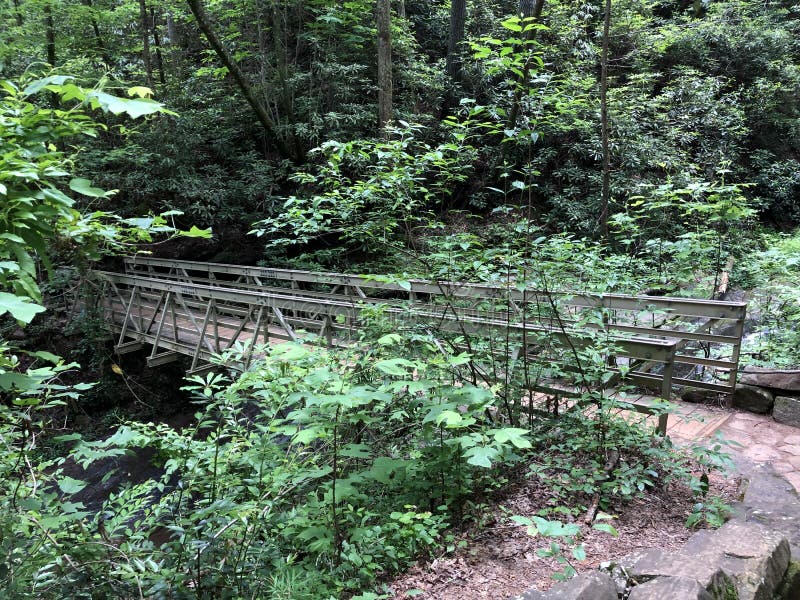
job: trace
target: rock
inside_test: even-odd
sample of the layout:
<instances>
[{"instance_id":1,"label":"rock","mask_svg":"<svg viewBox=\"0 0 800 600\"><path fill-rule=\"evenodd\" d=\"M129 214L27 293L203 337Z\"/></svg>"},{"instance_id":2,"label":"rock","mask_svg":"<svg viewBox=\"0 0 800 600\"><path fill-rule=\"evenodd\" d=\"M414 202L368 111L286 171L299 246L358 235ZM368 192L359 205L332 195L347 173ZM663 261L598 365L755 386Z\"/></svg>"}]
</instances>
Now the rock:
<instances>
[{"instance_id":1,"label":"rock","mask_svg":"<svg viewBox=\"0 0 800 600\"><path fill-rule=\"evenodd\" d=\"M750 366L746 366L740 374L739 381L744 384L770 388L783 391L795 391L800 392L800 370L782 370L771 368L762 368Z\"/></svg>"},{"instance_id":2,"label":"rock","mask_svg":"<svg viewBox=\"0 0 800 600\"><path fill-rule=\"evenodd\" d=\"M777 396L775 399L773 413L773 419L778 422L798 427L800 427L800 398L796 398L785 396Z\"/></svg>"},{"instance_id":3,"label":"rock","mask_svg":"<svg viewBox=\"0 0 800 600\"><path fill-rule=\"evenodd\" d=\"M689 387L682 390L681 394L681 398L683 401L695 403L719 403L719 392L698 388Z\"/></svg>"},{"instance_id":4,"label":"rock","mask_svg":"<svg viewBox=\"0 0 800 600\"><path fill-rule=\"evenodd\" d=\"M713 596L695 580L676 577L659 577L634 587L627 600L664 600L668 599L693 600L714 600Z\"/></svg>"},{"instance_id":5,"label":"rock","mask_svg":"<svg viewBox=\"0 0 800 600\"><path fill-rule=\"evenodd\" d=\"M712 598L724 598L723 592L734 584L720 566L724 558L724 553L714 548L709 548L707 553L698 554L693 552L687 553L680 551L670 552L659 549L651 549L630 555L620 561L620 566L627 572L629 579L640 585L646 582L659 577L668 577L681 579L696 580L702 588L711 594Z\"/></svg>"},{"instance_id":6,"label":"rock","mask_svg":"<svg viewBox=\"0 0 800 600\"><path fill-rule=\"evenodd\" d=\"M760 414L766 414L772 409L774 402L774 397L773 393L766 389L760 387L738 384L733 395L732 402L734 407Z\"/></svg>"},{"instance_id":7,"label":"rock","mask_svg":"<svg viewBox=\"0 0 800 600\"><path fill-rule=\"evenodd\" d=\"M564 582L557 583L546 592L542 593L537 590L529 590L513 600L618 600L615 584L608 575L599 571L593 571L584 573Z\"/></svg>"},{"instance_id":8,"label":"rock","mask_svg":"<svg viewBox=\"0 0 800 600\"><path fill-rule=\"evenodd\" d=\"M691 537L680 552L685 555L700 557L722 555L722 560L717 564L732 581L736 588L739 600L771 600L775 591L782 581L790 561L791 552L788 541L782 534L757 523L731 520L716 531L700 531Z\"/></svg>"}]
</instances>

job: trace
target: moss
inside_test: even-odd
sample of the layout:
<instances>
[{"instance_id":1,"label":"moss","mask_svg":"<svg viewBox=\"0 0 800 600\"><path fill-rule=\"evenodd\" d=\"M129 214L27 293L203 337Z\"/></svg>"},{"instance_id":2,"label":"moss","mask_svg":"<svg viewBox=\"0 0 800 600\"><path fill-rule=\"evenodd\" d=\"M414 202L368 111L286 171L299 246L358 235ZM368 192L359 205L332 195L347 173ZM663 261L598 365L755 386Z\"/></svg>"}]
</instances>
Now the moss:
<instances>
[{"instance_id":1,"label":"moss","mask_svg":"<svg viewBox=\"0 0 800 600\"><path fill-rule=\"evenodd\" d=\"M773 600L797 600L800 596L800 562L796 561L791 561L785 574L773 597Z\"/></svg>"}]
</instances>

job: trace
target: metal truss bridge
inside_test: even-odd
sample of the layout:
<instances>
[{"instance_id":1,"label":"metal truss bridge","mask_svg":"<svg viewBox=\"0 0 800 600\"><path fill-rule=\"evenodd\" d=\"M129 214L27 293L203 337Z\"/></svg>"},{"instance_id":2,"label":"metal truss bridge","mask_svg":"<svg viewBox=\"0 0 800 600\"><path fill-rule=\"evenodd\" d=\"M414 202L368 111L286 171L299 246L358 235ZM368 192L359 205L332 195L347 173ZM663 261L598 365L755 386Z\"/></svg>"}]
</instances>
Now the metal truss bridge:
<instances>
[{"instance_id":1,"label":"metal truss bridge","mask_svg":"<svg viewBox=\"0 0 800 600\"><path fill-rule=\"evenodd\" d=\"M735 388L746 306L741 302L611 294L555 293L507 286L428 280L400 280L388 277L315 272L152 258L139 256L126 258L124 272L95 271L100 290L97 303L106 327L115 335L115 350L121 354L150 346L148 365L157 366L184 356L191 358L189 374L209 369L214 356L236 347L246 349L239 368L246 369L259 345L306 340L310 334L326 345L349 344L370 314L392 320L398 329L419 329L453 348L464 346L466 340L488 340L493 353L502 354L509 370L525 356L536 356L544 344L560 346L563 356L574 354L600 332L615 350L607 369L617 372L609 383L614 384L622 375L635 384L657 389L661 397L669 400L673 386L682 385L731 394ZM564 391L557 383L541 381L540 389Z\"/></svg>"}]
</instances>

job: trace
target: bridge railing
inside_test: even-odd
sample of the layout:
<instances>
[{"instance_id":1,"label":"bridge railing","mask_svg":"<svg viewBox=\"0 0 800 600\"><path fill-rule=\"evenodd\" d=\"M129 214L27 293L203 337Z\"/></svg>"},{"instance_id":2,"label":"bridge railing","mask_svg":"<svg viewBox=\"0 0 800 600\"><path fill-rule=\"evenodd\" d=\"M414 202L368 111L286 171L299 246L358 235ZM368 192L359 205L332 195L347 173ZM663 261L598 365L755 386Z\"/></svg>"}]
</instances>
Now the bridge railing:
<instances>
[{"instance_id":1,"label":"bridge railing","mask_svg":"<svg viewBox=\"0 0 800 600\"><path fill-rule=\"evenodd\" d=\"M401 281L385 277L184 261L136 256L125 258L126 273L134 275L219 288L239 289L265 294L290 295L296 300L341 303L351 305L386 304L401 312L410 306L437 316L445 305L453 315L447 319L470 327L486 319L511 328L550 331L593 328L606 330L630 349L629 363L611 368L623 368L634 382L664 390L664 380L669 378L670 384L685 385L731 394L735 387L747 303L696 299L585 293L553 292L496 285L415 279ZM661 345L674 346L674 374L667 375L663 355L653 350ZM602 311L603 323L585 319L586 311ZM287 309L293 317L297 309Z\"/></svg>"}]
</instances>

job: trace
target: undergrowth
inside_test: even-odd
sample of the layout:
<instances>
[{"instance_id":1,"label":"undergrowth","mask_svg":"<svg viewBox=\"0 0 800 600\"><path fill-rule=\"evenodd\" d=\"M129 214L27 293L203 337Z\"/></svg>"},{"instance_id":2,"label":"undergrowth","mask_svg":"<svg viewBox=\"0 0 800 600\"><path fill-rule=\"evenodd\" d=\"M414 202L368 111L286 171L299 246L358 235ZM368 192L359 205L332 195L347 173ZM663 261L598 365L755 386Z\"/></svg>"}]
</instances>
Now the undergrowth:
<instances>
[{"instance_id":1,"label":"undergrowth","mask_svg":"<svg viewBox=\"0 0 800 600\"><path fill-rule=\"evenodd\" d=\"M125 422L103 441L85 441L77 433L55 439L72 447L69 459L30 464L36 444L5 441L27 468L5 471L2 492L8 502L0 524L4 556L1 575L7 598L302 598L383 597L378 581L423 557L454 550L453 529L469 517L475 497L500 488L510 468L524 467L550 487L553 509L530 522L544 532L573 536L576 518L597 494L602 512L677 478L702 490L702 482L689 466L689 460L643 424L630 423L617 415L617 404L598 391L588 391L575 406L594 406L592 411L571 410L558 417L525 403L508 413L499 385L463 382L458 371L472 361L468 354L448 352L425 336L394 331L338 351L294 343L259 349L266 354L244 373L191 378L187 387L197 402L196 424L179 431L162 424ZM82 503L86 482L66 474L72 462L90 471L100 460L138 453L151 448L161 476L116 490L96 512ZM221 364L240 362L243 347L220 356ZM556 557L556 539L545 551Z\"/></svg>"}]
</instances>

